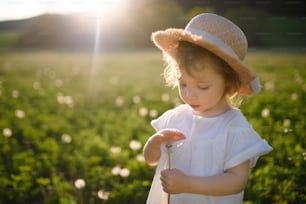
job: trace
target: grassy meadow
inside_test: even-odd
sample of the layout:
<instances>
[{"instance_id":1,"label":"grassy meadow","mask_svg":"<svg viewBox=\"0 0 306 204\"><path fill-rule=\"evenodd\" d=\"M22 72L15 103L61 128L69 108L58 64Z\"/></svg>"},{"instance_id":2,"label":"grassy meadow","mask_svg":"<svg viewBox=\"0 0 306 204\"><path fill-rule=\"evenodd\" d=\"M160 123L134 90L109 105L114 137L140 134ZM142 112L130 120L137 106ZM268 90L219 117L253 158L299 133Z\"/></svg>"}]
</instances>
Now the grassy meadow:
<instances>
[{"instance_id":1,"label":"grassy meadow","mask_svg":"<svg viewBox=\"0 0 306 204\"><path fill-rule=\"evenodd\" d=\"M17 203L71 204L118 203L144 204L146 199L154 173L154 167L147 166L143 161L142 150L145 141L153 132L149 122L168 109L180 103L176 90L166 87L161 75L163 67L161 52L141 51L102 53L94 58L91 53L52 51L32 51L24 52L0 51L0 196L0 204ZM257 131L274 149L271 153L260 158L256 167L251 170L250 179L245 192L245 204L274 203L280 204L299 203L306 203L305 173L306 165L306 127L306 55L298 53L251 52L246 60L246 64L251 65L261 78L263 90L259 95L244 99L241 109Z\"/></svg>"}]
</instances>

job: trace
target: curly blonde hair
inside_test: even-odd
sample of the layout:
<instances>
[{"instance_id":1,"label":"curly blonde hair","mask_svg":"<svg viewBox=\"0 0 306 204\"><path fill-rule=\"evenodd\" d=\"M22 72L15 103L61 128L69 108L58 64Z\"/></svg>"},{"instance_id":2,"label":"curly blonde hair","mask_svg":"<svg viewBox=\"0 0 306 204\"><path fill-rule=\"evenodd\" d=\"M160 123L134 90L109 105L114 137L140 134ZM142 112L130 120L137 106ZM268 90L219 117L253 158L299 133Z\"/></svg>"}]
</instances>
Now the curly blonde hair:
<instances>
[{"instance_id":1,"label":"curly blonde hair","mask_svg":"<svg viewBox=\"0 0 306 204\"><path fill-rule=\"evenodd\" d=\"M239 78L237 73L226 63L220 58L208 50L204 48L188 42L184 41L180 41L179 45L174 55L170 56L168 55L164 55L164 59L166 62L166 66L164 72L164 77L167 85L175 88L178 84L178 79L180 75L180 70L184 69L187 73L196 78L195 71L200 71L206 68L208 63L212 62L217 65L215 71L222 76L225 82L226 88L226 95L232 100L236 96L239 89L242 84Z\"/></svg>"}]
</instances>

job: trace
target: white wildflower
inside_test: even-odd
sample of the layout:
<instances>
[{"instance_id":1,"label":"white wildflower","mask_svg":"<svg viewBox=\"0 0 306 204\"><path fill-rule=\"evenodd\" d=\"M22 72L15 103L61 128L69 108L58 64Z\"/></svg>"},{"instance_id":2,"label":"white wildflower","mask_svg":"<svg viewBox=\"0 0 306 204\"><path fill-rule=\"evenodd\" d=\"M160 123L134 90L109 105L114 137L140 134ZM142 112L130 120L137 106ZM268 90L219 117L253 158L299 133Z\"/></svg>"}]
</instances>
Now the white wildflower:
<instances>
[{"instance_id":1,"label":"white wildflower","mask_svg":"<svg viewBox=\"0 0 306 204\"><path fill-rule=\"evenodd\" d=\"M121 170L122 169L118 166L116 166L112 168L112 172L111 170L113 176L116 176L120 174Z\"/></svg>"},{"instance_id":2,"label":"white wildflower","mask_svg":"<svg viewBox=\"0 0 306 204\"><path fill-rule=\"evenodd\" d=\"M289 127L291 124L291 120L290 119L286 119L283 121L283 125L286 127Z\"/></svg>"},{"instance_id":3,"label":"white wildflower","mask_svg":"<svg viewBox=\"0 0 306 204\"><path fill-rule=\"evenodd\" d=\"M63 134L61 137L62 141L65 143L71 143L72 139L70 135L68 134Z\"/></svg>"},{"instance_id":4,"label":"white wildflower","mask_svg":"<svg viewBox=\"0 0 306 204\"><path fill-rule=\"evenodd\" d=\"M128 177L130 174L130 170L126 168L122 168L120 172L120 176L124 178Z\"/></svg>"},{"instance_id":5,"label":"white wildflower","mask_svg":"<svg viewBox=\"0 0 306 204\"><path fill-rule=\"evenodd\" d=\"M4 128L3 131L3 135L6 137L11 137L12 135L12 130L9 128Z\"/></svg>"},{"instance_id":6,"label":"white wildflower","mask_svg":"<svg viewBox=\"0 0 306 204\"><path fill-rule=\"evenodd\" d=\"M136 140L131 140L129 144L130 148L135 151L139 150L142 146L141 142L140 142Z\"/></svg>"},{"instance_id":7,"label":"white wildflower","mask_svg":"<svg viewBox=\"0 0 306 204\"><path fill-rule=\"evenodd\" d=\"M111 147L111 150L110 148L111 153L115 154L119 154L121 152L121 148L119 147Z\"/></svg>"},{"instance_id":8,"label":"white wildflower","mask_svg":"<svg viewBox=\"0 0 306 204\"><path fill-rule=\"evenodd\" d=\"M161 100L164 102L166 102L170 100L170 95L167 93L163 93L161 96Z\"/></svg>"},{"instance_id":9,"label":"white wildflower","mask_svg":"<svg viewBox=\"0 0 306 204\"><path fill-rule=\"evenodd\" d=\"M124 98L121 96L117 96L115 100L115 105L118 107L122 107L124 103Z\"/></svg>"},{"instance_id":10,"label":"white wildflower","mask_svg":"<svg viewBox=\"0 0 306 204\"><path fill-rule=\"evenodd\" d=\"M269 81L264 84L264 88L267 90L273 90L274 88L274 83L271 81Z\"/></svg>"},{"instance_id":11,"label":"white wildflower","mask_svg":"<svg viewBox=\"0 0 306 204\"><path fill-rule=\"evenodd\" d=\"M99 190L97 193L98 197L102 200L108 200L109 198L110 192L102 190Z\"/></svg>"},{"instance_id":12,"label":"white wildflower","mask_svg":"<svg viewBox=\"0 0 306 204\"><path fill-rule=\"evenodd\" d=\"M140 96L136 96L138 95L134 96L132 100L134 104L138 104L142 101L141 100Z\"/></svg>"},{"instance_id":13,"label":"white wildflower","mask_svg":"<svg viewBox=\"0 0 306 204\"><path fill-rule=\"evenodd\" d=\"M74 184L77 189L83 189L86 185L86 183L84 179L79 179L75 180Z\"/></svg>"},{"instance_id":14,"label":"white wildflower","mask_svg":"<svg viewBox=\"0 0 306 204\"><path fill-rule=\"evenodd\" d=\"M20 94L18 90L13 90L12 93L12 97L15 98L19 98Z\"/></svg>"},{"instance_id":15,"label":"white wildflower","mask_svg":"<svg viewBox=\"0 0 306 204\"><path fill-rule=\"evenodd\" d=\"M143 155L142 154L138 154L136 157L137 161L140 162L144 162L145 160Z\"/></svg>"},{"instance_id":16,"label":"white wildflower","mask_svg":"<svg viewBox=\"0 0 306 204\"><path fill-rule=\"evenodd\" d=\"M25 116L25 112L22 110L19 109L15 111L15 116L20 119L23 119Z\"/></svg>"},{"instance_id":17,"label":"white wildflower","mask_svg":"<svg viewBox=\"0 0 306 204\"><path fill-rule=\"evenodd\" d=\"M265 118L269 117L270 113L270 110L267 108L266 108L262 110L261 114L263 118Z\"/></svg>"},{"instance_id":18,"label":"white wildflower","mask_svg":"<svg viewBox=\"0 0 306 204\"><path fill-rule=\"evenodd\" d=\"M150 109L149 116L152 118L154 118L158 116L158 111L154 109L152 109L151 111Z\"/></svg>"},{"instance_id":19,"label":"white wildflower","mask_svg":"<svg viewBox=\"0 0 306 204\"><path fill-rule=\"evenodd\" d=\"M141 107L139 110L139 115L144 117L147 116L148 112L148 109L144 107Z\"/></svg>"},{"instance_id":20,"label":"white wildflower","mask_svg":"<svg viewBox=\"0 0 306 204\"><path fill-rule=\"evenodd\" d=\"M291 99L294 101L296 101L298 98L298 94L296 93L292 93L291 95Z\"/></svg>"}]
</instances>

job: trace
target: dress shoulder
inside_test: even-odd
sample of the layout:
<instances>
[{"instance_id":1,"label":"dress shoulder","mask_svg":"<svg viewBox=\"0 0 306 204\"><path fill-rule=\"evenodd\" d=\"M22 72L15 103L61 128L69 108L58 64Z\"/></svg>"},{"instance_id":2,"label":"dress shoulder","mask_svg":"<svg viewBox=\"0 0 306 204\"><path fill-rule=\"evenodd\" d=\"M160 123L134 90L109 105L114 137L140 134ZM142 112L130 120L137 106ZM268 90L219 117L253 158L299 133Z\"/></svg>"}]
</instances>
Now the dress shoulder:
<instances>
[{"instance_id":1,"label":"dress shoulder","mask_svg":"<svg viewBox=\"0 0 306 204\"><path fill-rule=\"evenodd\" d=\"M165 111L162 115L155 119L151 121L151 124L156 131L158 131L166 127L168 127L169 124L175 122L172 120L177 120L181 118L183 116L189 113L189 109L188 109L187 105L183 104L184 105L180 105L172 109Z\"/></svg>"},{"instance_id":2,"label":"dress shoulder","mask_svg":"<svg viewBox=\"0 0 306 204\"><path fill-rule=\"evenodd\" d=\"M227 151L226 158L225 169L233 167L245 161L250 160L250 167L254 167L256 164L258 158L263 155L266 154L272 150L272 147L256 132L243 115L240 111L238 111L229 123L227 136L226 147L226 153Z\"/></svg>"}]
</instances>

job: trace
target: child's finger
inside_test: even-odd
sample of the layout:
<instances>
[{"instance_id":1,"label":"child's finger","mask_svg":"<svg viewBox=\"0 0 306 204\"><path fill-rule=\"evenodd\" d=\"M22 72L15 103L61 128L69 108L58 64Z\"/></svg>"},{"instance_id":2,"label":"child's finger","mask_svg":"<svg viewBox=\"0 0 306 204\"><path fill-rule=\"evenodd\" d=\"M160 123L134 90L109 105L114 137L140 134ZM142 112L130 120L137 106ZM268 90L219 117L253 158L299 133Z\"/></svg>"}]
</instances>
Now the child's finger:
<instances>
[{"instance_id":1,"label":"child's finger","mask_svg":"<svg viewBox=\"0 0 306 204\"><path fill-rule=\"evenodd\" d=\"M180 140L181 139L185 139L186 137L183 133L176 129L170 129L168 130L170 135L174 138Z\"/></svg>"},{"instance_id":2,"label":"child's finger","mask_svg":"<svg viewBox=\"0 0 306 204\"><path fill-rule=\"evenodd\" d=\"M165 139L166 140L169 142L171 142L181 140L186 138L186 137L183 133L176 129L166 129L161 132L161 133Z\"/></svg>"}]
</instances>

